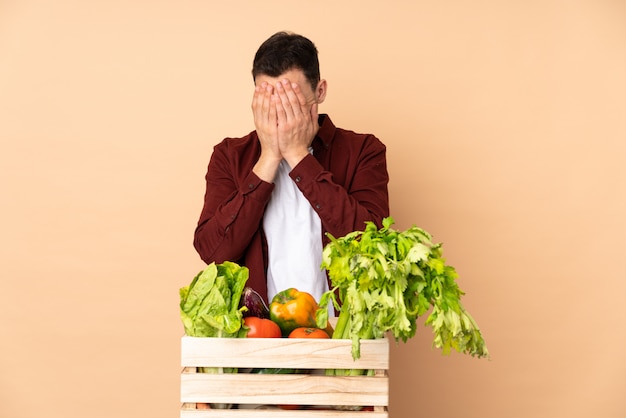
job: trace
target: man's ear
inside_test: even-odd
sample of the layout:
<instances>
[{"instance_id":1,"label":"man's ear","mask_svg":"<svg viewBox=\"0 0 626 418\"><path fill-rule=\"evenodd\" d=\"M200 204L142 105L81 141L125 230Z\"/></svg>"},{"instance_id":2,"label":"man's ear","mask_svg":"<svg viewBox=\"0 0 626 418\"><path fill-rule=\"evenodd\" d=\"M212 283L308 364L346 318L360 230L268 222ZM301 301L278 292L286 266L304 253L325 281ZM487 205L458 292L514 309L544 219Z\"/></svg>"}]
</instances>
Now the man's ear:
<instances>
[{"instance_id":1,"label":"man's ear","mask_svg":"<svg viewBox=\"0 0 626 418\"><path fill-rule=\"evenodd\" d=\"M327 93L327 84L326 80L322 79L318 83L315 93L316 95L317 103L320 104L324 101Z\"/></svg>"}]
</instances>

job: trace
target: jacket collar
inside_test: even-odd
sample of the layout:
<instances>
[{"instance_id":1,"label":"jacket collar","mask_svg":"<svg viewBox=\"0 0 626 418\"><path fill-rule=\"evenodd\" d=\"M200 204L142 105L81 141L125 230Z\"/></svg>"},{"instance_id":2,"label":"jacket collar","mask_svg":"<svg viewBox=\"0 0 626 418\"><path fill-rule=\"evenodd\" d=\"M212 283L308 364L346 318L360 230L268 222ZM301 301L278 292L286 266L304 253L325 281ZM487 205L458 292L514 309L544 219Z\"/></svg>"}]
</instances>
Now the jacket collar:
<instances>
[{"instance_id":1,"label":"jacket collar","mask_svg":"<svg viewBox=\"0 0 626 418\"><path fill-rule=\"evenodd\" d=\"M320 127L316 136L315 140L320 140L323 144L325 148L329 147L335 135L336 127L327 114L320 114L318 117L318 122Z\"/></svg>"}]
</instances>

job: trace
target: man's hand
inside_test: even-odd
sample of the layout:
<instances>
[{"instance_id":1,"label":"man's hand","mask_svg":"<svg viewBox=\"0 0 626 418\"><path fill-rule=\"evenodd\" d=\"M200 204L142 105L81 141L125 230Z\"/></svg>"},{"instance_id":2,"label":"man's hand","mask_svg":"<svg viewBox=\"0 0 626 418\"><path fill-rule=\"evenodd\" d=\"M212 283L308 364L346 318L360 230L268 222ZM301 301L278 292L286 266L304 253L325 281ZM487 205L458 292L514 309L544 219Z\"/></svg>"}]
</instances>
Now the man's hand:
<instances>
[{"instance_id":1,"label":"man's hand","mask_svg":"<svg viewBox=\"0 0 626 418\"><path fill-rule=\"evenodd\" d=\"M276 111L277 107L277 97L274 93L274 88L269 84L265 82L255 88L252 104L252 109L254 118L254 122L261 146L261 154L259 159L252 170L258 177L267 182L273 182L279 164L283 157L279 148L278 141L278 124Z\"/></svg>"},{"instance_id":2,"label":"man's hand","mask_svg":"<svg viewBox=\"0 0 626 418\"><path fill-rule=\"evenodd\" d=\"M283 79L279 80L275 88L274 97L278 98L275 111L277 122L278 147L282 156L292 169L309 153L308 149L319 128L318 121L318 106L314 96L307 101L298 84Z\"/></svg>"}]
</instances>

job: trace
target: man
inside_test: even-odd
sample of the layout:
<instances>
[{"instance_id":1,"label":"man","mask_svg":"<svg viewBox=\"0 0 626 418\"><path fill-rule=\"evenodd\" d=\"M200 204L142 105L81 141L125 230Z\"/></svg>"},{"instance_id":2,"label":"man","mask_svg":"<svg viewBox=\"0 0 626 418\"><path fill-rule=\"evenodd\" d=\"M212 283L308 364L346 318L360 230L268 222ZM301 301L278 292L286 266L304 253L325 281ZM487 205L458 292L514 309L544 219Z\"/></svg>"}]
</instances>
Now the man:
<instances>
[{"instance_id":1,"label":"man","mask_svg":"<svg viewBox=\"0 0 626 418\"><path fill-rule=\"evenodd\" d=\"M279 32L264 42L255 55L252 72L255 88L252 101L252 110L256 130L241 138L226 138L216 146L208 166L204 206L194 235L194 246L205 263L232 261L248 267L250 275L248 285L257 291L269 302L276 293L290 287L311 293L317 300L330 287L325 272L320 269L322 250L328 239L326 233L339 237L364 227L365 221L372 221L380 226L383 218L389 215L388 192L388 178L385 146L373 135L355 133L335 127L328 115L318 113L318 106L326 99L327 82L320 77L317 49L311 41L297 34Z\"/></svg>"}]
</instances>

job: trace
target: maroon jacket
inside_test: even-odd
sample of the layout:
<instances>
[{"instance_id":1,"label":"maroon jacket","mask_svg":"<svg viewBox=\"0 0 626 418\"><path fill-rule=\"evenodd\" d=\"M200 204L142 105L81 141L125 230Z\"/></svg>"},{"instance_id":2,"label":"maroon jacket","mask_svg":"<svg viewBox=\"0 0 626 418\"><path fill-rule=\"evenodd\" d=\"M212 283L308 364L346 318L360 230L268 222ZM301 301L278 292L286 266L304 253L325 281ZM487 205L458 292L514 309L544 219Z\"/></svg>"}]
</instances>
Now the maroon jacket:
<instances>
[{"instance_id":1,"label":"maroon jacket","mask_svg":"<svg viewBox=\"0 0 626 418\"><path fill-rule=\"evenodd\" d=\"M258 178L252 170L260 155L261 149L257 134L253 131L243 138L227 138L215 146L208 166L204 205L194 236L194 246L205 263L231 261L248 267L250 276L247 285L256 290L267 300L266 268L267 262L267 245L263 233L262 220L265 208L271 196L274 185ZM352 231L363 229L365 221L373 221L380 226L383 218L389 216L388 181L385 146L373 135L356 133L335 127L328 115L320 115L320 128L316 137L312 142L313 154L306 157L289 173L291 177L319 215L321 220L323 245L328 242L326 231L339 238Z\"/></svg>"}]
</instances>

